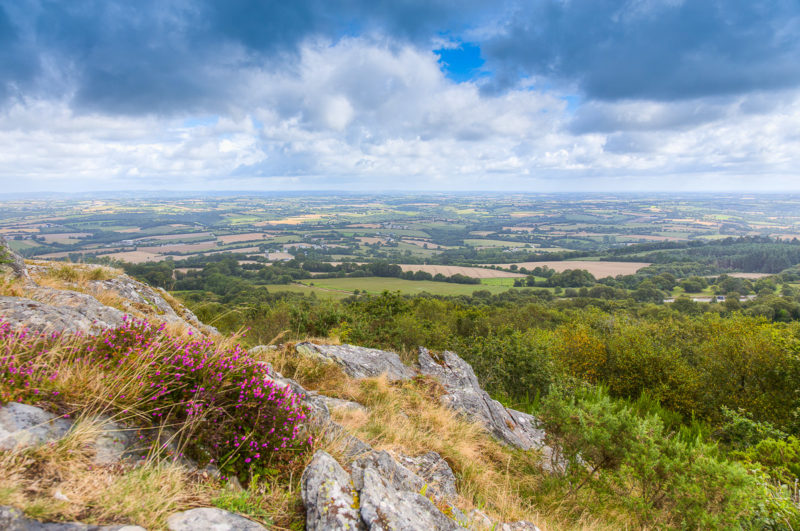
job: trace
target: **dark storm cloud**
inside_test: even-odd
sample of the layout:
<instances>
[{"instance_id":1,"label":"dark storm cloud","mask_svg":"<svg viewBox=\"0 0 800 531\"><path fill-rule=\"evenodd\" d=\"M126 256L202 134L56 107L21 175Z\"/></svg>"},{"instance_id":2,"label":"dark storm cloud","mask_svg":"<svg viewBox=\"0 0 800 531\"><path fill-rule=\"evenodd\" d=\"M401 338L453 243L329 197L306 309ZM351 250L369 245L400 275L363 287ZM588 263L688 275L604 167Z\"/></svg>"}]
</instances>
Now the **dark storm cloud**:
<instances>
[{"instance_id":1,"label":"dark storm cloud","mask_svg":"<svg viewBox=\"0 0 800 531\"><path fill-rule=\"evenodd\" d=\"M291 65L299 43L310 37L336 39L344 36L376 33L408 41L430 40L442 30L463 28L473 17L482 18L479 2L459 2L459 9L452 9L453 2L416 0L411 2L367 1L330 2L323 0L268 1L260 0L141 1L103 0L57 1L26 1L0 0L0 91L0 97L13 95L15 91L25 95L52 96L65 85L57 83L35 83L43 77L54 74L73 82L74 100L78 107L129 114L145 112L166 113L172 110L219 110L227 98L234 98L241 74L252 68L273 68L278 64Z\"/></svg>"},{"instance_id":2,"label":"dark storm cloud","mask_svg":"<svg viewBox=\"0 0 800 531\"><path fill-rule=\"evenodd\" d=\"M577 85L589 98L612 100L630 98L670 100L794 87L800 82L800 3L794 0L572 0L541 0L521 3L498 35L483 44L482 48L488 63L498 73L494 83L487 86L489 90L516 82L520 75L533 75Z\"/></svg>"},{"instance_id":3,"label":"dark storm cloud","mask_svg":"<svg viewBox=\"0 0 800 531\"><path fill-rule=\"evenodd\" d=\"M800 82L800 6L797 0L505 0L499 3L474 0L343 0L195 0L0 0L0 103L22 97L70 97L74 108L125 114L189 112L224 112L240 98L248 72L294 66L299 44L310 38L338 39L349 36L384 38L390 43L411 42L430 50L436 37L469 38L486 62L480 74L484 91L502 91L531 75L544 87L577 87L587 100L654 99L669 101L797 87ZM602 130L600 116L584 116L575 128Z\"/></svg>"}]
</instances>

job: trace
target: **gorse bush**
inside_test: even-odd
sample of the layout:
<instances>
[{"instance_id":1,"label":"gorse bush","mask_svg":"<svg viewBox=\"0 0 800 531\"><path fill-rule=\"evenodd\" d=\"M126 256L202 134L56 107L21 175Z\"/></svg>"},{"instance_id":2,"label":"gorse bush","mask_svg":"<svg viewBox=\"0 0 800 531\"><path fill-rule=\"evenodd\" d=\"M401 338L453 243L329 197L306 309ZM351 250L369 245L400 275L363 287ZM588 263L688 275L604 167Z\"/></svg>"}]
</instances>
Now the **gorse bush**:
<instances>
[{"instance_id":1,"label":"gorse bush","mask_svg":"<svg viewBox=\"0 0 800 531\"><path fill-rule=\"evenodd\" d=\"M180 439L188 442L185 453L201 462L212 462L243 477L254 467L271 467L291 459L311 446L310 438L303 439L301 432L307 413L289 387L276 384L269 378L269 367L249 356L238 343L217 345L209 338L175 337L145 321L126 319L122 326L104 331L96 337L29 334L26 330L13 330L8 323L0 322L0 399L50 403L51 407L64 411L98 408L118 412L129 418L178 431Z\"/></svg>"},{"instance_id":2,"label":"gorse bush","mask_svg":"<svg viewBox=\"0 0 800 531\"><path fill-rule=\"evenodd\" d=\"M665 423L661 412L649 413L644 405L612 398L604 388L580 388L571 393L558 388L544 399L541 406L541 415L548 433L567 462L568 496L576 496L583 488L592 490L590 498L600 503L617 505L637 516L641 526L692 529L768 528L791 529L800 522L800 511L786 490L769 482L763 474L752 473L740 463L727 460L713 443L688 428L670 429Z\"/></svg>"}]
</instances>

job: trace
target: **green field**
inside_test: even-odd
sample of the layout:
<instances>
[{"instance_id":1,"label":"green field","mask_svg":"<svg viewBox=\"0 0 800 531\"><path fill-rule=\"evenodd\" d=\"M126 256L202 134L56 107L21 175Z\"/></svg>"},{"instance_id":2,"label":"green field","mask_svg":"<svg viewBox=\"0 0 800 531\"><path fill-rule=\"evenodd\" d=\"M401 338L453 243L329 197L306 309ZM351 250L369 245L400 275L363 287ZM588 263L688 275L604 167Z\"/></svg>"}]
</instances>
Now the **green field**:
<instances>
[{"instance_id":1,"label":"green field","mask_svg":"<svg viewBox=\"0 0 800 531\"><path fill-rule=\"evenodd\" d=\"M298 293L305 295L309 295L313 294L319 298L336 299L341 299L351 295L351 292L328 290L330 289L323 289L316 286L311 286L296 284L271 284L263 286L270 292L273 293L285 292Z\"/></svg>"},{"instance_id":2,"label":"green field","mask_svg":"<svg viewBox=\"0 0 800 531\"><path fill-rule=\"evenodd\" d=\"M356 289L370 293L378 294L386 290L391 291L399 291L403 294L414 294L427 293L435 295L469 295L478 290L487 290L494 294L503 292L508 290L510 286L485 284L475 285L428 281L413 281L395 278L375 277L364 277L360 278L344 278L304 280L303 284L311 288L315 288L319 291L332 290L348 295Z\"/></svg>"}]
</instances>

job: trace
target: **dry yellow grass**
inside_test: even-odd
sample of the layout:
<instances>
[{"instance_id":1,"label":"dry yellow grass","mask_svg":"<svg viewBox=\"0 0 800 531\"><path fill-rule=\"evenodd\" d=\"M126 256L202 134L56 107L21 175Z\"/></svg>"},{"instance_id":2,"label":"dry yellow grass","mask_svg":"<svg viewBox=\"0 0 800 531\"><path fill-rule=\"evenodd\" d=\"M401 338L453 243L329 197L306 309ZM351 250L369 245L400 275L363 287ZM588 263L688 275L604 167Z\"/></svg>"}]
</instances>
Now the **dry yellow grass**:
<instances>
[{"instance_id":1,"label":"dry yellow grass","mask_svg":"<svg viewBox=\"0 0 800 531\"><path fill-rule=\"evenodd\" d=\"M335 364L321 364L294 353L291 346L264 354L274 367L285 376L298 380L304 386L330 396L359 402L369 409L368 414L361 411L338 411L333 414L336 420L375 448L415 455L434 450L445 458L459 478L460 505L463 510L481 506L492 516L505 520L537 519L537 511L525 498L524 492L532 492L538 484L538 474L518 474L522 471L536 471L539 458L534 452L515 452L501 445L488 436L481 426L464 420L438 401L443 389L432 379L420 378L411 381L390 383L384 377L356 380L349 378ZM335 442L323 443L335 454L337 450Z\"/></svg>"},{"instance_id":2,"label":"dry yellow grass","mask_svg":"<svg viewBox=\"0 0 800 531\"><path fill-rule=\"evenodd\" d=\"M79 520L93 524L135 524L150 529L164 529L167 515L178 511L210 504L211 496L218 485L204 480L178 464L151 459L140 465L123 464L99 466L92 463L93 451L92 442L97 436L100 427L97 421L81 420L67 436L54 443L34 448L0 453L0 504L17 506L30 517L42 520L70 521Z\"/></svg>"},{"instance_id":3,"label":"dry yellow grass","mask_svg":"<svg viewBox=\"0 0 800 531\"><path fill-rule=\"evenodd\" d=\"M459 500L456 505L466 513L477 507L499 521L531 520L544 531L573 529L606 530L637 527L628 523L624 515L617 515L613 518L600 518L583 509L580 500L555 498L545 500L540 507L531 502L548 478L539 468L540 456L535 452L514 450L500 444L487 434L482 426L467 421L453 411L441 405L439 399L443 390L436 380L421 378L403 382L389 382L385 378L351 379L335 364L326 364L298 355L290 343L281 348L263 353L261 357L285 376L296 380L307 389L338 398L355 401L367 407L368 411L339 409L332 412L333 418L355 435L375 448L415 456L434 449L449 463L458 479ZM326 451L343 463L347 463L342 436L331 437L327 434L317 434L315 447Z\"/></svg>"}]
</instances>

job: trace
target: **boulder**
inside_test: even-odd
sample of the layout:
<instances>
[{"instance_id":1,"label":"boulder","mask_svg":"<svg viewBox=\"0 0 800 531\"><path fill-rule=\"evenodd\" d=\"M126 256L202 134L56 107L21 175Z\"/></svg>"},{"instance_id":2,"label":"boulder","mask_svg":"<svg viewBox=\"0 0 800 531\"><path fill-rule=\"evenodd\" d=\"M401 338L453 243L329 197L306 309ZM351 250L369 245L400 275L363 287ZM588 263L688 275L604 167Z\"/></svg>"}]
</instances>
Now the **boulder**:
<instances>
[{"instance_id":1,"label":"boulder","mask_svg":"<svg viewBox=\"0 0 800 531\"><path fill-rule=\"evenodd\" d=\"M336 460L324 451L317 451L310 463L303 473L301 480L301 494L306 510L306 530L311 531L362 530L364 526L359 515L359 498L353 487L349 476Z\"/></svg>"},{"instance_id":2,"label":"boulder","mask_svg":"<svg viewBox=\"0 0 800 531\"><path fill-rule=\"evenodd\" d=\"M354 378L376 377L385 374L391 381L410 379L415 374L413 369L404 365L397 354L393 352L348 345L319 345L308 342L304 342L296 345L297 352L327 362L333 362L341 366L345 373Z\"/></svg>"},{"instance_id":3,"label":"boulder","mask_svg":"<svg viewBox=\"0 0 800 531\"><path fill-rule=\"evenodd\" d=\"M338 410L341 411L353 411L368 412L367 408L357 402L335 398L322 395L318 395L323 401L330 411Z\"/></svg>"},{"instance_id":4,"label":"boulder","mask_svg":"<svg viewBox=\"0 0 800 531\"><path fill-rule=\"evenodd\" d=\"M179 307L180 314L170 305L162 295L163 290L157 290L124 274L121 274L111 279L91 281L88 284L93 293L111 292L119 296L122 300L123 307L128 311L134 311L143 307L148 307L150 312L156 314L156 317L166 322L175 322L187 324L192 328L203 332L217 334L218 332L215 328L204 324L186 307Z\"/></svg>"},{"instance_id":5,"label":"boulder","mask_svg":"<svg viewBox=\"0 0 800 531\"><path fill-rule=\"evenodd\" d=\"M0 506L0 529L7 531L145 531L143 527L132 525L116 525L108 526L90 525L81 523L47 522L42 522L27 518L18 510L12 507L4 506Z\"/></svg>"},{"instance_id":6,"label":"boulder","mask_svg":"<svg viewBox=\"0 0 800 531\"><path fill-rule=\"evenodd\" d=\"M427 349L419 347L419 369L422 374L434 377L442 384L446 392L442 397L442 402L449 407L464 414L468 419L481 423L491 433L506 444L526 450L535 449L542 451L546 458L543 462L543 467L552 468L547 457L552 456L552 451L545 443L545 431L539 428L538 420L531 415L507 408L497 401L492 399L481 387L471 366L453 352L445 351L439 359L434 359Z\"/></svg>"},{"instance_id":7,"label":"boulder","mask_svg":"<svg viewBox=\"0 0 800 531\"><path fill-rule=\"evenodd\" d=\"M171 531L195 531L200 530L223 531L259 531L268 529L262 525L236 514L216 508L197 508L171 515L167 519L167 528Z\"/></svg>"},{"instance_id":8,"label":"boulder","mask_svg":"<svg viewBox=\"0 0 800 531\"><path fill-rule=\"evenodd\" d=\"M367 469L373 469L390 484L394 490L421 493L425 488L426 483L422 478L398 462L387 451L373 451L354 460L351 465L351 475L355 488L360 491L364 486L364 474Z\"/></svg>"},{"instance_id":9,"label":"boulder","mask_svg":"<svg viewBox=\"0 0 800 531\"><path fill-rule=\"evenodd\" d=\"M537 428L533 417L516 411L513 416L507 408L489 396L481 387L470 365L453 352L445 351L439 360L434 360L428 350L421 347L419 351L420 372L425 375L433 376L442 384L446 391L442 398L443 403L455 410L463 413L472 420L480 422L495 436L510 445L524 449L539 448L544 444L544 431Z\"/></svg>"},{"instance_id":10,"label":"boulder","mask_svg":"<svg viewBox=\"0 0 800 531\"><path fill-rule=\"evenodd\" d=\"M134 457L141 457L141 452L137 455L134 450L138 442L136 435L137 430L129 428L109 419L102 419L99 433L94 442L95 455L93 461L96 465L109 465L117 463L127 458Z\"/></svg>"},{"instance_id":11,"label":"boulder","mask_svg":"<svg viewBox=\"0 0 800 531\"><path fill-rule=\"evenodd\" d=\"M401 454L397 456L397 460L408 469L423 479L427 486L425 494L443 502L452 502L457 498L456 481L455 475L446 461L434 450L417 457L410 457Z\"/></svg>"},{"instance_id":12,"label":"boulder","mask_svg":"<svg viewBox=\"0 0 800 531\"><path fill-rule=\"evenodd\" d=\"M6 239L2 236L0 236L0 271L5 270L9 270L16 277L22 280L24 284L32 283L30 276L23 258L9 247Z\"/></svg>"},{"instance_id":13,"label":"boulder","mask_svg":"<svg viewBox=\"0 0 800 531\"><path fill-rule=\"evenodd\" d=\"M99 334L103 329L121 326L123 313L118 310L102 305L92 297L74 292L69 292L76 296L69 295L65 297L47 297L52 302L44 302L28 298L0 296L0 317L3 321L11 323L15 328L26 327L31 331L43 333L56 332L94 334ZM87 304L83 307L63 306L59 303L67 299L77 302L82 300ZM38 291L46 288L37 288Z\"/></svg>"},{"instance_id":14,"label":"boulder","mask_svg":"<svg viewBox=\"0 0 800 531\"><path fill-rule=\"evenodd\" d=\"M72 424L69 420L58 417L40 408L15 402L11 402L0 408L0 450L11 450L25 448L58 440L67 434Z\"/></svg>"},{"instance_id":15,"label":"boulder","mask_svg":"<svg viewBox=\"0 0 800 531\"><path fill-rule=\"evenodd\" d=\"M429 499L417 492L399 490L395 487L393 479L383 477L376 468L368 467L363 471L363 487L360 493L361 506L360 513L362 519L371 531L415 531L419 530L446 531L461 529L459 525L439 510Z\"/></svg>"}]
</instances>

